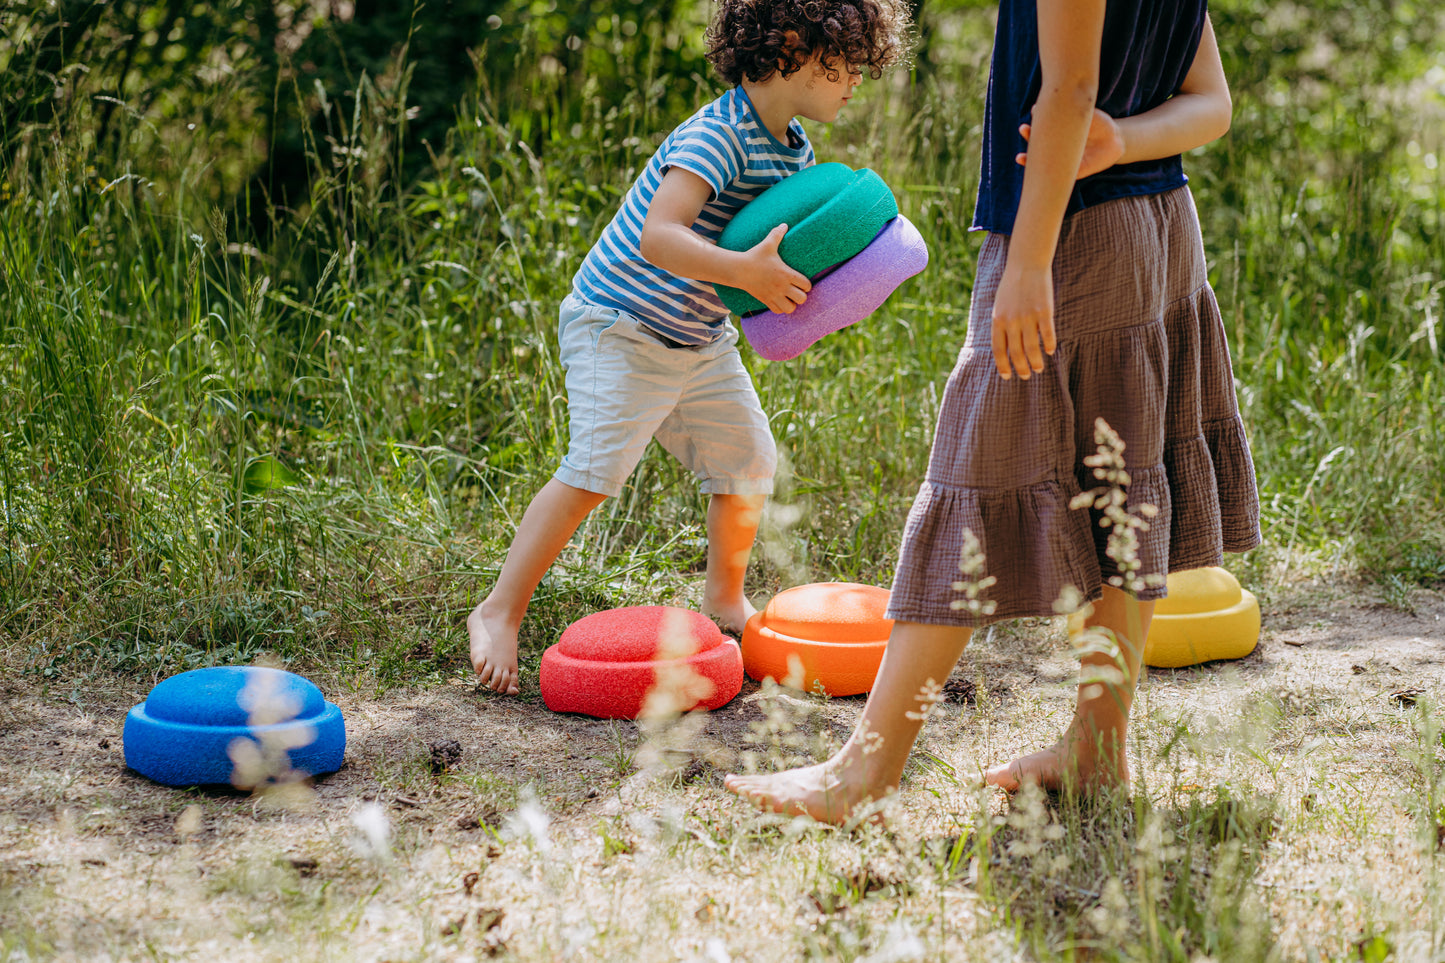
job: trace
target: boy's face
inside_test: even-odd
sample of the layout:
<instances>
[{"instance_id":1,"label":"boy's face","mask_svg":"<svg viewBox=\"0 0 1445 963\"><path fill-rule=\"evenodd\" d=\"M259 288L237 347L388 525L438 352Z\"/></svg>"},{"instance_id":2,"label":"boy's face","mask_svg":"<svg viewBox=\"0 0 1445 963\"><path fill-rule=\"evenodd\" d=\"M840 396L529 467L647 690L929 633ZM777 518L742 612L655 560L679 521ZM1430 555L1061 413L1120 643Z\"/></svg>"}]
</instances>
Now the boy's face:
<instances>
[{"instance_id":1,"label":"boy's face","mask_svg":"<svg viewBox=\"0 0 1445 963\"><path fill-rule=\"evenodd\" d=\"M820 56L816 56L785 80L794 99L794 114L814 121L828 123L834 121L842 108L849 100L862 80L862 71L836 59L833 64L835 79L830 79L828 69L822 64Z\"/></svg>"}]
</instances>

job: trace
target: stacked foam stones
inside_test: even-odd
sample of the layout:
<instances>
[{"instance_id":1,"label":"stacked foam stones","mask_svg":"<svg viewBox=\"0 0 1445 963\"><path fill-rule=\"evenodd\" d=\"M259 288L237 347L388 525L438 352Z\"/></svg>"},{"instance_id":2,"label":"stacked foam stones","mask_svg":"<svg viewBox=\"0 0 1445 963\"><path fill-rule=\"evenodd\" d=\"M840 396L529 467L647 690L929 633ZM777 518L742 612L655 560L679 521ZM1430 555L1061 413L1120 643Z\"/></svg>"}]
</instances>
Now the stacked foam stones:
<instances>
[{"instance_id":1,"label":"stacked foam stones","mask_svg":"<svg viewBox=\"0 0 1445 963\"><path fill-rule=\"evenodd\" d=\"M745 335L759 355L773 361L795 357L816 341L873 313L904 280L922 271L928 261L927 247L915 227L899 212L891 191L878 175L867 168L855 171L840 162L812 166L775 184L735 215L717 242L725 249L743 251L759 244L776 225L790 225L778 249L784 262L814 281L807 300L790 314L776 314L746 291L722 285L716 288L723 303L740 317Z\"/></svg>"}]
</instances>

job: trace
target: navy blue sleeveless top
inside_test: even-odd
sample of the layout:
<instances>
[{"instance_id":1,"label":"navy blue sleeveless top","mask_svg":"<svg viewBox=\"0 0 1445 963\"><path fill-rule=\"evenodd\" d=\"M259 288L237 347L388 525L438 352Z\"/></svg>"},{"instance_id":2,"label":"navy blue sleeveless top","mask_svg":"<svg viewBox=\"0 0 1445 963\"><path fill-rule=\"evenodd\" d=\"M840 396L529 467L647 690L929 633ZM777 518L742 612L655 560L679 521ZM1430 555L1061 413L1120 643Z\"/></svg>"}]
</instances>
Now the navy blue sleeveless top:
<instances>
[{"instance_id":1,"label":"navy blue sleeveless top","mask_svg":"<svg viewBox=\"0 0 1445 963\"><path fill-rule=\"evenodd\" d=\"M1206 0L1108 0L1103 28L1097 106L1114 118L1136 115L1158 106L1177 92L1194 60L1206 15ZM1024 170L1014 157L1027 146L1017 128L1028 120L1042 85L1037 23L1037 0L1001 0L988 84L981 171L973 228L1011 235L1022 191ZM1121 164L1076 182L1067 213L1125 196L1161 193L1187 183L1179 155L1168 158Z\"/></svg>"}]
</instances>

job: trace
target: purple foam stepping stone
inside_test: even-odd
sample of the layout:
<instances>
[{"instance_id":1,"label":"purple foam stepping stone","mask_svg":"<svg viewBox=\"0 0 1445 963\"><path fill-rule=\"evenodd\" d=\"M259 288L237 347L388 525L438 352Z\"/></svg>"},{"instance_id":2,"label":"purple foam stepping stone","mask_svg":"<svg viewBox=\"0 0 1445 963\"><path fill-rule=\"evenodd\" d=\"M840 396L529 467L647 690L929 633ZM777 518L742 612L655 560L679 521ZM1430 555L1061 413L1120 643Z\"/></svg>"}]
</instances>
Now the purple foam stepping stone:
<instances>
[{"instance_id":1,"label":"purple foam stepping stone","mask_svg":"<svg viewBox=\"0 0 1445 963\"><path fill-rule=\"evenodd\" d=\"M755 351L763 358L776 361L794 358L822 338L867 317L879 307L903 281L922 271L928 262L928 251L922 236L907 218L900 214L886 225L873 241L859 253L814 283L804 303L789 315L766 311L741 318L742 330Z\"/></svg>"}]
</instances>

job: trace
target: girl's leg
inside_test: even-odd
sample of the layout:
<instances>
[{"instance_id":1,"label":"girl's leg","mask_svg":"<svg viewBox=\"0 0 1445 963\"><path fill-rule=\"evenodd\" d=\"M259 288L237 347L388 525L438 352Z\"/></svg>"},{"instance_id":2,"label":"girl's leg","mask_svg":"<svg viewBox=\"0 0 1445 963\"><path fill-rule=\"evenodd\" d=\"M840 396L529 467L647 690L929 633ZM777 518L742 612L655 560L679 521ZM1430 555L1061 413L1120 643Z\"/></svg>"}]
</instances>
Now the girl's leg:
<instances>
[{"instance_id":1,"label":"girl's leg","mask_svg":"<svg viewBox=\"0 0 1445 963\"><path fill-rule=\"evenodd\" d=\"M766 495L713 494L710 498L707 515L708 552L703 610L708 616L717 619L728 633L736 635L741 633L747 621L757 611L744 594L744 578L766 499Z\"/></svg>"},{"instance_id":2,"label":"girl's leg","mask_svg":"<svg viewBox=\"0 0 1445 963\"><path fill-rule=\"evenodd\" d=\"M823 764L770 775L744 776L728 775L725 787L769 811L807 815L818 821L844 823L858 807L896 791L906 762L928 711L937 700L937 690L947 679L967 643L971 630L966 628L898 622L893 627L878 676L857 727L845 746Z\"/></svg>"},{"instance_id":3,"label":"girl's leg","mask_svg":"<svg viewBox=\"0 0 1445 963\"><path fill-rule=\"evenodd\" d=\"M1068 728L1054 746L990 769L985 776L987 782L1013 792L1025 782L1034 782L1047 789L1086 788L1128 784L1127 737L1128 719L1142 662L1143 645L1152 618L1154 602L1141 602L1117 588L1104 586L1102 599L1094 604L1085 626L1110 630L1119 644L1119 661L1099 652L1083 657L1081 670L1086 678L1080 685L1075 714ZM1123 674L1117 681L1091 682L1087 677L1112 674Z\"/></svg>"},{"instance_id":4,"label":"girl's leg","mask_svg":"<svg viewBox=\"0 0 1445 963\"><path fill-rule=\"evenodd\" d=\"M517 694L517 633L536 586L588 514L607 496L580 489L552 478L528 506L491 593L468 616L471 659L481 684L499 693Z\"/></svg>"}]
</instances>

